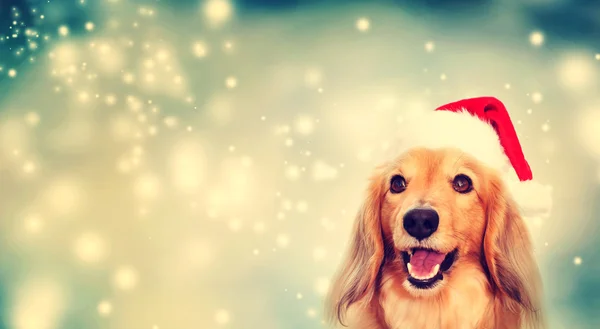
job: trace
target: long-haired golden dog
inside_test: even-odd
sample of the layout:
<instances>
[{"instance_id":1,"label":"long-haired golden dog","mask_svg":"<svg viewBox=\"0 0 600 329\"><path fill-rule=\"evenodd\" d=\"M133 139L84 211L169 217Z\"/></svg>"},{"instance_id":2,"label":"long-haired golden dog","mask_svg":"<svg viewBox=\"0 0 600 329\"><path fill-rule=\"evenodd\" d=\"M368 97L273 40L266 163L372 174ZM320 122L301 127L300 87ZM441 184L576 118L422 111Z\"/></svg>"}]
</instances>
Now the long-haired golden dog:
<instances>
[{"instance_id":1,"label":"long-haired golden dog","mask_svg":"<svg viewBox=\"0 0 600 329\"><path fill-rule=\"evenodd\" d=\"M395 160L378 167L371 180L366 199L357 217L348 255L333 283L328 302L329 320L352 328L371 329L493 329L545 328L541 310L541 283L528 232L516 205L496 170L486 166L474 158L456 149L427 149L421 148L408 151Z\"/></svg>"}]
</instances>

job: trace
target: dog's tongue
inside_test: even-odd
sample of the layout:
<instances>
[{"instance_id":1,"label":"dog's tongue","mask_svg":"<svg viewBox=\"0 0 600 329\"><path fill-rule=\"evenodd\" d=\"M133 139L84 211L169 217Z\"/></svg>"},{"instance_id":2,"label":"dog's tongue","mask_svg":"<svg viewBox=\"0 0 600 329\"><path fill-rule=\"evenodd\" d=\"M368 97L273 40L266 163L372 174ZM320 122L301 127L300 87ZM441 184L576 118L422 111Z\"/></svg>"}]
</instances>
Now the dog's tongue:
<instances>
[{"instance_id":1,"label":"dog's tongue","mask_svg":"<svg viewBox=\"0 0 600 329\"><path fill-rule=\"evenodd\" d=\"M419 250L419 249L415 251L410 260L411 267L413 273L419 276L425 276L431 273L431 272L436 265L440 265L443 261L446 255L432 251L426 250Z\"/></svg>"}]
</instances>

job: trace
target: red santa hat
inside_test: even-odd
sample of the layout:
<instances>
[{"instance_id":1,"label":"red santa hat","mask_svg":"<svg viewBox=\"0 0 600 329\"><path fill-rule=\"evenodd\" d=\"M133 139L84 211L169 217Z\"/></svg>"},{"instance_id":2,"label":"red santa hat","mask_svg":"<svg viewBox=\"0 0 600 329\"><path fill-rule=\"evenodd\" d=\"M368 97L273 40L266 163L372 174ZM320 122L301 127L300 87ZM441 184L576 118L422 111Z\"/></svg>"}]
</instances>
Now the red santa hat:
<instances>
[{"instance_id":1,"label":"red santa hat","mask_svg":"<svg viewBox=\"0 0 600 329\"><path fill-rule=\"evenodd\" d=\"M462 100L444 105L431 112L422 113L405 124L402 133L402 145L404 149L415 147L437 148L448 147L458 148L499 171L502 175L515 200L520 207L523 215L527 217L544 217L549 215L552 206L551 187L534 181L532 171L523 153L520 142L507 110L502 102L492 97L480 97Z\"/></svg>"}]
</instances>

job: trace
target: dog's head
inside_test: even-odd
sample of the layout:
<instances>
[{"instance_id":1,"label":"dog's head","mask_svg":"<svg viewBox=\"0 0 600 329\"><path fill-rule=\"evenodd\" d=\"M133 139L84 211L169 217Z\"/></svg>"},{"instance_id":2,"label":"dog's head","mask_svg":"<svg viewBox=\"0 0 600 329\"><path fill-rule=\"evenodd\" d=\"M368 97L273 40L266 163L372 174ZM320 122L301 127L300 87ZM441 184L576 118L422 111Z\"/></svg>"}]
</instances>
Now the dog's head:
<instances>
[{"instance_id":1,"label":"dog's head","mask_svg":"<svg viewBox=\"0 0 600 329\"><path fill-rule=\"evenodd\" d=\"M461 268L468 267L477 269L487 276L490 286L500 298L505 298L505 306L516 312L536 312L539 306L538 292L538 274L525 225L498 172L457 149L412 149L395 160L379 167L372 178L366 199L357 217L350 252L338 279L334 284L332 296L335 314L340 321L348 307L358 301L371 300L381 278L382 269L386 268L403 282L403 288L415 298L431 298L460 282Z\"/></svg>"},{"instance_id":2,"label":"dog's head","mask_svg":"<svg viewBox=\"0 0 600 329\"><path fill-rule=\"evenodd\" d=\"M487 205L495 201L490 199L490 186L493 175L486 175L482 166L465 154L452 150L434 151L418 149L408 153L383 171L378 184L386 185L381 196L380 215L381 231L390 251L388 256L394 256L393 261L397 259L403 264L399 268L405 278L404 288L416 296L424 296L433 295L443 288L445 283L452 280L452 269L463 261L471 261L479 259L483 243Z\"/></svg>"}]
</instances>

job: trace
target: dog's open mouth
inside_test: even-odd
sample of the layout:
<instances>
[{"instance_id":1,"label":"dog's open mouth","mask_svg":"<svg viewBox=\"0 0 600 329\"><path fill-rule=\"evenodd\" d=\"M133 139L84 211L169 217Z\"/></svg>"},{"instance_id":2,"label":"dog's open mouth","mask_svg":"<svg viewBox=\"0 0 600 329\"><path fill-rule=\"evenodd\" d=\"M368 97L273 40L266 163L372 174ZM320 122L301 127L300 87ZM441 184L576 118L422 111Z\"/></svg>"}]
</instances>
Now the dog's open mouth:
<instances>
[{"instance_id":1,"label":"dog's open mouth","mask_svg":"<svg viewBox=\"0 0 600 329\"><path fill-rule=\"evenodd\" d=\"M447 254L441 253L435 250L418 248L415 248L408 251L403 251L402 256L408 272L408 281L415 287L419 289L429 289L435 286L439 281L443 280L443 273L447 271L451 268L455 261L458 249L456 249Z\"/></svg>"}]
</instances>

